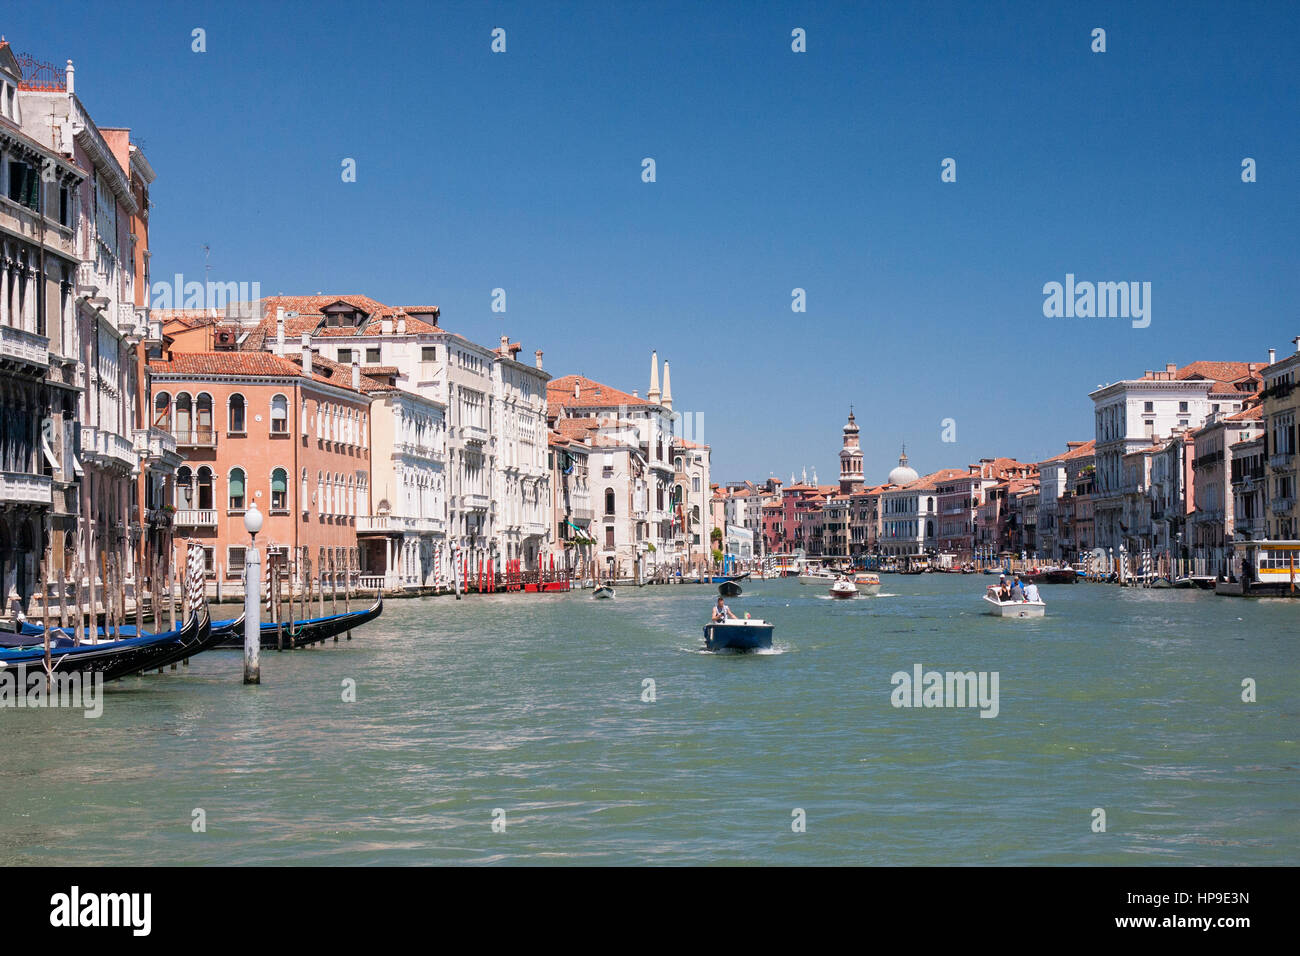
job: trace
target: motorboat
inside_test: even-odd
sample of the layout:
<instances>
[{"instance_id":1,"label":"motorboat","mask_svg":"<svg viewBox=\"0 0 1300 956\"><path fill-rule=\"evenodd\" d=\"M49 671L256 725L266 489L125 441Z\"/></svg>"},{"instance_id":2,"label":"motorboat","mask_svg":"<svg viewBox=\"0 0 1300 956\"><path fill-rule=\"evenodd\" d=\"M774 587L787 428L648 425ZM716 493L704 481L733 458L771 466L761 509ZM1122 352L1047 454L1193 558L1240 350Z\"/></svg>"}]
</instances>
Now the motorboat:
<instances>
[{"instance_id":1,"label":"motorboat","mask_svg":"<svg viewBox=\"0 0 1300 956\"><path fill-rule=\"evenodd\" d=\"M814 585L823 585L834 582L839 578L834 572L819 568L811 568L799 575L798 579L800 584Z\"/></svg>"},{"instance_id":2,"label":"motorboat","mask_svg":"<svg viewBox=\"0 0 1300 956\"><path fill-rule=\"evenodd\" d=\"M878 593L881 587L881 580L878 574L867 572L859 572L853 576L853 582L858 591L870 595Z\"/></svg>"},{"instance_id":3,"label":"motorboat","mask_svg":"<svg viewBox=\"0 0 1300 956\"><path fill-rule=\"evenodd\" d=\"M858 588L851 580L844 578L836 581L830 588L829 592L832 598L841 599L847 599L856 598L858 594Z\"/></svg>"},{"instance_id":4,"label":"motorboat","mask_svg":"<svg viewBox=\"0 0 1300 956\"><path fill-rule=\"evenodd\" d=\"M725 621L706 624L703 629L706 645L709 650L732 649L743 650L771 648L774 627L771 623L758 619L742 618L730 618Z\"/></svg>"},{"instance_id":5,"label":"motorboat","mask_svg":"<svg viewBox=\"0 0 1300 956\"><path fill-rule=\"evenodd\" d=\"M595 587L592 594L592 599L613 599L615 596L615 588L611 585L603 584Z\"/></svg>"},{"instance_id":6,"label":"motorboat","mask_svg":"<svg viewBox=\"0 0 1300 956\"><path fill-rule=\"evenodd\" d=\"M1044 584L1075 584L1078 579L1078 573L1069 565L1062 567L1053 567L1020 574L1021 579L1027 583Z\"/></svg>"},{"instance_id":7,"label":"motorboat","mask_svg":"<svg viewBox=\"0 0 1300 956\"><path fill-rule=\"evenodd\" d=\"M742 593L742 586L736 581L725 581L718 585L719 594L724 597L739 597Z\"/></svg>"},{"instance_id":8,"label":"motorboat","mask_svg":"<svg viewBox=\"0 0 1300 956\"><path fill-rule=\"evenodd\" d=\"M991 607L988 613L1000 617L1033 618L1045 616L1045 603L1041 601L1002 601L990 593L986 593L982 599Z\"/></svg>"}]
</instances>

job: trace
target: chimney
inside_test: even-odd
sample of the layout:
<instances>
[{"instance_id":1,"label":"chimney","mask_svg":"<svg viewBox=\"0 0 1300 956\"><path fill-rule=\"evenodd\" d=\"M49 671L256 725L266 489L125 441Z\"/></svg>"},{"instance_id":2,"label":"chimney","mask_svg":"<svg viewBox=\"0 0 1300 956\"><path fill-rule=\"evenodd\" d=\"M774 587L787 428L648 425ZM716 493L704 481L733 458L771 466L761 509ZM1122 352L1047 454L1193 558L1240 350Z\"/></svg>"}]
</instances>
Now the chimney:
<instances>
[{"instance_id":1,"label":"chimney","mask_svg":"<svg viewBox=\"0 0 1300 956\"><path fill-rule=\"evenodd\" d=\"M75 95L75 70L72 59L66 60L66 90L69 96Z\"/></svg>"},{"instance_id":2,"label":"chimney","mask_svg":"<svg viewBox=\"0 0 1300 956\"><path fill-rule=\"evenodd\" d=\"M398 311L397 316L396 333L399 335L406 335L406 315L404 311Z\"/></svg>"},{"instance_id":3,"label":"chimney","mask_svg":"<svg viewBox=\"0 0 1300 956\"><path fill-rule=\"evenodd\" d=\"M359 358L354 354L351 366L351 381L353 389L360 391L361 383L361 376Z\"/></svg>"},{"instance_id":4,"label":"chimney","mask_svg":"<svg viewBox=\"0 0 1300 956\"><path fill-rule=\"evenodd\" d=\"M543 369L543 351L539 349L535 351L535 362L536 368L540 370Z\"/></svg>"},{"instance_id":5,"label":"chimney","mask_svg":"<svg viewBox=\"0 0 1300 956\"><path fill-rule=\"evenodd\" d=\"M381 318L381 335L392 335L394 325L392 315L386 315Z\"/></svg>"},{"instance_id":6,"label":"chimney","mask_svg":"<svg viewBox=\"0 0 1300 956\"><path fill-rule=\"evenodd\" d=\"M284 356L285 333L285 319L283 307L277 305L276 314L276 355Z\"/></svg>"},{"instance_id":7,"label":"chimney","mask_svg":"<svg viewBox=\"0 0 1300 956\"><path fill-rule=\"evenodd\" d=\"M1290 340L1296 345L1296 349L1297 353L1300 353L1300 335Z\"/></svg>"},{"instance_id":8,"label":"chimney","mask_svg":"<svg viewBox=\"0 0 1300 956\"><path fill-rule=\"evenodd\" d=\"M633 388L632 395L635 399L639 397L638 390Z\"/></svg>"},{"instance_id":9,"label":"chimney","mask_svg":"<svg viewBox=\"0 0 1300 956\"><path fill-rule=\"evenodd\" d=\"M669 362L664 362L662 404L666 410L672 411L672 400Z\"/></svg>"},{"instance_id":10,"label":"chimney","mask_svg":"<svg viewBox=\"0 0 1300 956\"><path fill-rule=\"evenodd\" d=\"M309 333L303 332L301 336L302 368L304 375L311 375L312 371L312 354Z\"/></svg>"},{"instance_id":11,"label":"chimney","mask_svg":"<svg viewBox=\"0 0 1300 956\"><path fill-rule=\"evenodd\" d=\"M574 399L580 399L581 395L581 383L579 379L575 379L574 386Z\"/></svg>"},{"instance_id":12,"label":"chimney","mask_svg":"<svg viewBox=\"0 0 1300 956\"><path fill-rule=\"evenodd\" d=\"M1271 365L1275 363L1275 349L1271 348L1268 351L1268 364Z\"/></svg>"},{"instance_id":13,"label":"chimney","mask_svg":"<svg viewBox=\"0 0 1300 956\"><path fill-rule=\"evenodd\" d=\"M503 357L509 357L509 339L507 335L502 335L500 342L500 352Z\"/></svg>"},{"instance_id":14,"label":"chimney","mask_svg":"<svg viewBox=\"0 0 1300 956\"><path fill-rule=\"evenodd\" d=\"M652 403L658 403L660 400L659 376L657 358L657 351L652 351L652 356L650 382L649 388L647 394L647 399Z\"/></svg>"},{"instance_id":15,"label":"chimney","mask_svg":"<svg viewBox=\"0 0 1300 956\"><path fill-rule=\"evenodd\" d=\"M1170 380L1175 380L1177 368L1176 364L1172 363L1167 363L1166 368L1166 372Z\"/></svg>"}]
</instances>

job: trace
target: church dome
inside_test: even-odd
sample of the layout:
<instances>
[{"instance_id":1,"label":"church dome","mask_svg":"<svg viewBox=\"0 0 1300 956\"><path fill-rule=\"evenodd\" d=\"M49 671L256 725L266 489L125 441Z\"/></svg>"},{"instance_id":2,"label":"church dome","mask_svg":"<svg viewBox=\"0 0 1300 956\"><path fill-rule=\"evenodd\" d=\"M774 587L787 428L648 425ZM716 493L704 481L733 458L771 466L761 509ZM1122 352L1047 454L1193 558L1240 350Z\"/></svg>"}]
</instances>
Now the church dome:
<instances>
[{"instance_id":1,"label":"church dome","mask_svg":"<svg viewBox=\"0 0 1300 956\"><path fill-rule=\"evenodd\" d=\"M897 486L908 485L918 480L918 473L908 465L908 460L904 450L900 457L898 466L889 473L888 482Z\"/></svg>"}]
</instances>

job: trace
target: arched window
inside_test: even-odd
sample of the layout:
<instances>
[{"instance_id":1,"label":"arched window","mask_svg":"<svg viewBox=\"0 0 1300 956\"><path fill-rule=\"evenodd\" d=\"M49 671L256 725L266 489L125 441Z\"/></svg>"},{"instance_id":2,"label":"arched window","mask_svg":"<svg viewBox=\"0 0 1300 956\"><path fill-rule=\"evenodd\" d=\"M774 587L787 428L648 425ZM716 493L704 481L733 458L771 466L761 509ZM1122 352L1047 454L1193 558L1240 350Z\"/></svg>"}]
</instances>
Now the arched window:
<instances>
[{"instance_id":1,"label":"arched window","mask_svg":"<svg viewBox=\"0 0 1300 956\"><path fill-rule=\"evenodd\" d=\"M674 458L674 466L676 471L682 471L683 465L683 461L682 457L678 456Z\"/></svg>"},{"instance_id":2,"label":"arched window","mask_svg":"<svg viewBox=\"0 0 1300 956\"><path fill-rule=\"evenodd\" d=\"M672 497L672 505L675 507L682 504L684 492L682 485L678 484L673 486Z\"/></svg>"},{"instance_id":3,"label":"arched window","mask_svg":"<svg viewBox=\"0 0 1300 956\"><path fill-rule=\"evenodd\" d=\"M272 512L288 510L287 497L287 471L282 468L275 468L271 476L271 502L270 507Z\"/></svg>"},{"instance_id":4,"label":"arched window","mask_svg":"<svg viewBox=\"0 0 1300 956\"><path fill-rule=\"evenodd\" d=\"M176 396L175 407L175 435L180 439L186 441L191 440L193 428L193 408L191 396L187 393L181 392Z\"/></svg>"},{"instance_id":5,"label":"arched window","mask_svg":"<svg viewBox=\"0 0 1300 956\"><path fill-rule=\"evenodd\" d=\"M605 515L615 515L615 491L611 488L605 489Z\"/></svg>"},{"instance_id":6,"label":"arched window","mask_svg":"<svg viewBox=\"0 0 1300 956\"><path fill-rule=\"evenodd\" d=\"M278 394L272 397L270 413L270 429L272 434L287 434L288 430L287 413L287 398L282 394Z\"/></svg>"},{"instance_id":7,"label":"arched window","mask_svg":"<svg viewBox=\"0 0 1300 956\"><path fill-rule=\"evenodd\" d=\"M303 467L301 475L301 494L300 507L304 512L308 510L309 502L309 475L307 469Z\"/></svg>"},{"instance_id":8,"label":"arched window","mask_svg":"<svg viewBox=\"0 0 1300 956\"><path fill-rule=\"evenodd\" d=\"M175 486L175 507L179 510L188 510L194 508L194 480L192 470L187 466L183 466L177 472Z\"/></svg>"},{"instance_id":9,"label":"arched window","mask_svg":"<svg viewBox=\"0 0 1300 956\"><path fill-rule=\"evenodd\" d=\"M325 507L323 473L318 470L317 481L317 488L315 498L318 510L322 515L326 511Z\"/></svg>"},{"instance_id":10,"label":"arched window","mask_svg":"<svg viewBox=\"0 0 1300 956\"><path fill-rule=\"evenodd\" d=\"M228 433L237 434L243 434L246 430L246 409L245 400L241 393L233 393L228 400Z\"/></svg>"},{"instance_id":11,"label":"arched window","mask_svg":"<svg viewBox=\"0 0 1300 956\"><path fill-rule=\"evenodd\" d=\"M244 511L246 499L245 480L245 471L241 468L235 468L230 471L228 478L228 510L233 511Z\"/></svg>"},{"instance_id":12,"label":"arched window","mask_svg":"<svg viewBox=\"0 0 1300 956\"><path fill-rule=\"evenodd\" d=\"M195 411L197 439L209 444L213 438L213 400L211 394L202 393L197 397Z\"/></svg>"},{"instance_id":13,"label":"arched window","mask_svg":"<svg viewBox=\"0 0 1300 956\"><path fill-rule=\"evenodd\" d=\"M199 468L197 475L197 500L199 509L209 510L214 508L214 494L213 475L210 467L204 466Z\"/></svg>"},{"instance_id":14,"label":"arched window","mask_svg":"<svg viewBox=\"0 0 1300 956\"><path fill-rule=\"evenodd\" d=\"M170 432L172 420L171 398L168 392L160 392L155 396L154 407L153 426Z\"/></svg>"},{"instance_id":15,"label":"arched window","mask_svg":"<svg viewBox=\"0 0 1300 956\"><path fill-rule=\"evenodd\" d=\"M699 476L694 476L692 479L692 492L700 492L700 480Z\"/></svg>"}]
</instances>

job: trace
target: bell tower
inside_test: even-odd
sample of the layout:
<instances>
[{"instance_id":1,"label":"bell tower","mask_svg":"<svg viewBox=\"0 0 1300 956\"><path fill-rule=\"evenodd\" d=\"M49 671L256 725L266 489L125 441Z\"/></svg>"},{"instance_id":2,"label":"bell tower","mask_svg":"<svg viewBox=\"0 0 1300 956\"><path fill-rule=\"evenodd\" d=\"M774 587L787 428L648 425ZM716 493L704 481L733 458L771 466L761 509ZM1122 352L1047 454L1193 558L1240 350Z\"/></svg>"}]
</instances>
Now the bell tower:
<instances>
[{"instance_id":1,"label":"bell tower","mask_svg":"<svg viewBox=\"0 0 1300 956\"><path fill-rule=\"evenodd\" d=\"M840 494L848 494L853 491L855 486L859 487L863 485L863 469L858 426L851 406L847 423L843 429L843 444L840 454Z\"/></svg>"}]
</instances>

